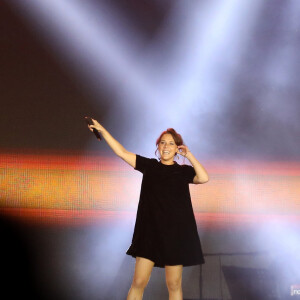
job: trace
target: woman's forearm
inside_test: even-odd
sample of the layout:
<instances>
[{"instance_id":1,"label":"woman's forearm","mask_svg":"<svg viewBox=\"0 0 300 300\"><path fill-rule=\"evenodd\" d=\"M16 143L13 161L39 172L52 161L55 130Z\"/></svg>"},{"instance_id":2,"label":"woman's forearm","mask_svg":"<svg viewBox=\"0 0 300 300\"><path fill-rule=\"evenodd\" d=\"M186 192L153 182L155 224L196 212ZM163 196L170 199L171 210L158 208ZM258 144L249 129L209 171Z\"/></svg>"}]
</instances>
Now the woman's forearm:
<instances>
[{"instance_id":1,"label":"woman's forearm","mask_svg":"<svg viewBox=\"0 0 300 300\"><path fill-rule=\"evenodd\" d=\"M102 137L103 137L109 146L114 152L116 155L121 156L122 153L126 151L126 149L113 137L112 136L107 130L103 128L103 130L101 132Z\"/></svg>"},{"instance_id":2,"label":"woman's forearm","mask_svg":"<svg viewBox=\"0 0 300 300\"><path fill-rule=\"evenodd\" d=\"M202 165L195 157L189 150L186 155L186 159L187 157L193 166L196 173L196 175L199 181L199 183L206 183L209 179L208 175L205 169Z\"/></svg>"},{"instance_id":3,"label":"woman's forearm","mask_svg":"<svg viewBox=\"0 0 300 300\"><path fill-rule=\"evenodd\" d=\"M126 149L114 138L112 136L97 120L92 119L93 123L93 125L88 125L89 128L92 132L94 128L95 129L100 133L105 140L109 146L114 152L117 155L121 157L126 151Z\"/></svg>"}]
</instances>

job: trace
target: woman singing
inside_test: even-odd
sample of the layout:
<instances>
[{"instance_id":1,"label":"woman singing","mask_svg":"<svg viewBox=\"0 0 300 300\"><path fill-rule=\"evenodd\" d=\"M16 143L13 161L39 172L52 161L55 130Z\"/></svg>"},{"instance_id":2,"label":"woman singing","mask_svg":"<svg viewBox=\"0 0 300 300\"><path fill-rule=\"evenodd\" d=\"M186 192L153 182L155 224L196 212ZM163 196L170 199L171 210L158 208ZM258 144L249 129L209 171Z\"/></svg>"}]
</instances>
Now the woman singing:
<instances>
[{"instance_id":1,"label":"woman singing","mask_svg":"<svg viewBox=\"0 0 300 300\"><path fill-rule=\"evenodd\" d=\"M184 144L182 138L174 129L170 128L161 133L156 143L159 160L153 158L151 159L129 152L117 141L113 138L107 130L95 120L93 120L94 125L89 125L89 130L97 129L117 156L121 158L135 169L143 174L140 196L132 242L126 253L136 259L134 275L130 289L126 300L141 300L145 289L150 278L151 272L153 267L165 268L166 280L170 300L183 300L181 283L182 279L182 267L203 264L204 260L191 201L189 189L189 183L199 184L208 182L208 175L205 169ZM174 159L179 153L190 161L192 165L179 165Z\"/></svg>"}]
</instances>

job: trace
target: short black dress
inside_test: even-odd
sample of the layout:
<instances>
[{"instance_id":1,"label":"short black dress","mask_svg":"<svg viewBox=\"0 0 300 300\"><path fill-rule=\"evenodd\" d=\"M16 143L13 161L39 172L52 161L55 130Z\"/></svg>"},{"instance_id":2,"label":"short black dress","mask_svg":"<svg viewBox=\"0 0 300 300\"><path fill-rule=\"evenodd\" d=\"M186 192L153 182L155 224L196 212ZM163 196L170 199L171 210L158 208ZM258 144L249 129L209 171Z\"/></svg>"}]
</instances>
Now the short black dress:
<instances>
[{"instance_id":1,"label":"short black dress","mask_svg":"<svg viewBox=\"0 0 300 300\"><path fill-rule=\"evenodd\" d=\"M189 188L189 183L192 183L195 175L195 171L193 167L188 165L179 165L175 161L173 165L165 165L155 159L150 159L136 154L136 167L135 169L143 173L143 177L134 231L131 245L125 254L135 257L141 257L149 259L155 263L154 266L163 268L167 265L178 265L189 266L203 264L204 260L191 200Z\"/></svg>"}]
</instances>

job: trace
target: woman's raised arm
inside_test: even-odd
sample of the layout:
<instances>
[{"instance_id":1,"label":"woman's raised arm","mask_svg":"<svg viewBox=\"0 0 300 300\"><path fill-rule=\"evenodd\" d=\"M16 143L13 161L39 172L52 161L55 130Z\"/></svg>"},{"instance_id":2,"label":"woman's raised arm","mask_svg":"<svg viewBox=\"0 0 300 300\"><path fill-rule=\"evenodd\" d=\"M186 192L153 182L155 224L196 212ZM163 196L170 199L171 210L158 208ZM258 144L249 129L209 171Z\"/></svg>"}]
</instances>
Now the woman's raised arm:
<instances>
[{"instance_id":1,"label":"woman's raised arm","mask_svg":"<svg viewBox=\"0 0 300 300\"><path fill-rule=\"evenodd\" d=\"M117 140L113 138L109 132L97 121L93 119L92 120L94 124L95 125L88 125L89 128L92 132L94 127L102 136L110 147L114 152L115 154L121 158L130 165L135 168L136 164L136 154L130 152L125 149Z\"/></svg>"}]
</instances>

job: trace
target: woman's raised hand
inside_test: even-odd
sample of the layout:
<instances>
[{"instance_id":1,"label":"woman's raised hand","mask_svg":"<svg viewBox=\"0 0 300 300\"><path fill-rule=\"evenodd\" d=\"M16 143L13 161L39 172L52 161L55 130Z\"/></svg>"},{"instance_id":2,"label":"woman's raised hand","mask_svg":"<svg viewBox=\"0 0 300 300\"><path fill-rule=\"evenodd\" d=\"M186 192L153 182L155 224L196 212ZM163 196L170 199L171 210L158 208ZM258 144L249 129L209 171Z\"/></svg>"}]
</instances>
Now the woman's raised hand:
<instances>
[{"instance_id":1,"label":"woman's raised hand","mask_svg":"<svg viewBox=\"0 0 300 300\"><path fill-rule=\"evenodd\" d=\"M182 145L178 146L178 153L181 155L185 157L186 156L188 152L190 152L189 148L185 145Z\"/></svg>"},{"instance_id":2,"label":"woman's raised hand","mask_svg":"<svg viewBox=\"0 0 300 300\"><path fill-rule=\"evenodd\" d=\"M96 129L98 132L103 133L104 129L105 130L104 128L97 120L93 119L92 120L94 124L92 125L88 125L88 126L91 132L92 131L93 133L93 129Z\"/></svg>"}]
</instances>

